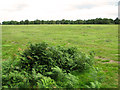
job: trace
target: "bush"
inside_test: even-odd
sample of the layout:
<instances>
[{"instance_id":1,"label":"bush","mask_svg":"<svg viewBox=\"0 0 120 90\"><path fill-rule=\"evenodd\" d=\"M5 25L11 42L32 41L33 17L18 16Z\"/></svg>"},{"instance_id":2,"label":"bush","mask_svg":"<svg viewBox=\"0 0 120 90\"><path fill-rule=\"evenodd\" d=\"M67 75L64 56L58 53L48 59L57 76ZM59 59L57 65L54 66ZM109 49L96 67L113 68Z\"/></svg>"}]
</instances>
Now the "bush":
<instances>
[{"instance_id":1,"label":"bush","mask_svg":"<svg viewBox=\"0 0 120 90\"><path fill-rule=\"evenodd\" d=\"M90 85L86 85L86 88L100 88L101 84L100 82L96 81L94 82L90 82Z\"/></svg>"},{"instance_id":2,"label":"bush","mask_svg":"<svg viewBox=\"0 0 120 90\"><path fill-rule=\"evenodd\" d=\"M19 53L19 56L13 60L4 61L3 64L3 72L2 79L3 88L8 88L6 87L13 88L62 88L60 87L69 88L76 88L80 86L78 80L77 76L72 75L71 72L74 71L82 72L89 69L91 66L92 68L93 60L93 53L90 53L90 55L86 55L83 53L78 51L77 48L71 47L72 48L68 48L60 46L51 46L44 42L37 44L30 44L27 49Z\"/></svg>"},{"instance_id":3,"label":"bush","mask_svg":"<svg viewBox=\"0 0 120 90\"><path fill-rule=\"evenodd\" d=\"M26 70L27 72L31 72L33 67L37 72L38 72L44 75L45 75L46 72L48 72L52 71L52 68L56 66L60 67L62 70L68 73L70 73L70 71L77 70L79 70L81 72L87 69L89 69L89 68L93 63L93 56L91 55L88 56L83 53L79 52L76 48L72 47L71 48L67 48L59 46L55 47L54 46L50 46L46 43L43 42L43 43L32 45L34 44L30 44L30 45L21 55L21 68Z\"/></svg>"}]
</instances>

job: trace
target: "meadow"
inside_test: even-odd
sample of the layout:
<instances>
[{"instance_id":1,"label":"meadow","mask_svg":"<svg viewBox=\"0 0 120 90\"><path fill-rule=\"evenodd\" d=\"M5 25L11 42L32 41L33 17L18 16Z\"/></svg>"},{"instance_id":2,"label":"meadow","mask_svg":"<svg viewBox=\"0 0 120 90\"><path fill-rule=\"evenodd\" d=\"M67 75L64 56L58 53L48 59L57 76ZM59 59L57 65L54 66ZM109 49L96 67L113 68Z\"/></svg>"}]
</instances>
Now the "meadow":
<instances>
[{"instance_id":1,"label":"meadow","mask_svg":"<svg viewBox=\"0 0 120 90\"><path fill-rule=\"evenodd\" d=\"M56 46L57 45L61 45L67 47L72 47L70 46L77 47L79 51L84 52L87 54L91 51L94 51L95 53L95 62L94 66L99 68L101 69L103 74L104 74L104 79L101 86L103 88L117 88L118 86L118 42L118 25L3 25L2 28L2 60L3 62L6 61L11 58L14 58L19 49L25 49L27 44L31 42L32 43L38 43L44 41L51 44L52 45ZM80 74L79 77L83 77L84 83L86 78L85 79L84 74Z\"/></svg>"}]
</instances>

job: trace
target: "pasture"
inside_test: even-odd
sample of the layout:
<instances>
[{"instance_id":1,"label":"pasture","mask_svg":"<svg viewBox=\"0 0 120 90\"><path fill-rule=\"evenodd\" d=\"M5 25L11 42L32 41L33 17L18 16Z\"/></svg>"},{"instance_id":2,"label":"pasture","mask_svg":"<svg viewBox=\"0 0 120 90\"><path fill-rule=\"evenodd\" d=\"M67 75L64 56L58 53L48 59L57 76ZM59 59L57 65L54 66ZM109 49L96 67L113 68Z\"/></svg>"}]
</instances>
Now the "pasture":
<instances>
[{"instance_id":1,"label":"pasture","mask_svg":"<svg viewBox=\"0 0 120 90\"><path fill-rule=\"evenodd\" d=\"M90 51L94 51L95 53L95 67L101 68L101 69L104 74L104 79L102 83L102 88L116 88L118 85L118 62L117 64L118 58L118 25L3 25L2 28L2 58L3 62L6 61L11 58L15 58L14 57L20 48L23 49L25 49L27 44L30 42L33 43L38 43L44 41L51 44L55 46L57 45L61 45L66 47L70 47L73 46L78 48L79 50L88 54ZM82 77L84 76L80 75L78 75Z\"/></svg>"}]
</instances>

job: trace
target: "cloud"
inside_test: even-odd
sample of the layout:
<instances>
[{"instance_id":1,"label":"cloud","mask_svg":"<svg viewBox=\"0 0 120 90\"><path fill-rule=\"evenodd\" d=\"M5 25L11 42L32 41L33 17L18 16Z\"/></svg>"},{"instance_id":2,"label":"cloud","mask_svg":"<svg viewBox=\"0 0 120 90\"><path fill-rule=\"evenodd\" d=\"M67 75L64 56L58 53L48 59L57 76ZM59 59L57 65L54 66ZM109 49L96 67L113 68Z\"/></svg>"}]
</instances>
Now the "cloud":
<instances>
[{"instance_id":1,"label":"cloud","mask_svg":"<svg viewBox=\"0 0 120 90\"><path fill-rule=\"evenodd\" d=\"M120 6L120 0L118 3L118 6Z\"/></svg>"},{"instance_id":2,"label":"cloud","mask_svg":"<svg viewBox=\"0 0 120 90\"><path fill-rule=\"evenodd\" d=\"M27 6L28 8L28 5L23 3L24 4L20 3L22 4L19 4L15 6L15 10L18 11L25 9Z\"/></svg>"},{"instance_id":3,"label":"cloud","mask_svg":"<svg viewBox=\"0 0 120 90\"><path fill-rule=\"evenodd\" d=\"M3 0L1 4L0 2L0 20L4 21L7 20L23 20L27 19L32 20L38 19L47 20L68 19L72 20L79 19L88 19L101 17L112 18L114 19L115 18L119 15L117 15L118 11L118 7L115 6L115 2L116 4L118 0Z\"/></svg>"},{"instance_id":4,"label":"cloud","mask_svg":"<svg viewBox=\"0 0 120 90\"><path fill-rule=\"evenodd\" d=\"M28 5L23 3L19 3L21 4L16 4L12 6L9 8L5 8L1 9L2 11L7 12L16 12L24 10L27 6L28 8Z\"/></svg>"},{"instance_id":5,"label":"cloud","mask_svg":"<svg viewBox=\"0 0 120 90\"><path fill-rule=\"evenodd\" d=\"M65 10L71 11L72 10L76 11L74 10L80 10L84 9L85 11L85 9L92 10L92 9L100 7L100 8L105 7L109 7L107 6L114 7L116 6L116 3L118 3L117 0L116 1L114 0L115 1L111 0L88 0L90 1L86 0L82 1L80 0L79 4L77 1L77 3L73 3Z\"/></svg>"},{"instance_id":6,"label":"cloud","mask_svg":"<svg viewBox=\"0 0 120 90\"><path fill-rule=\"evenodd\" d=\"M76 5L75 8L80 9L91 9L97 6L98 5L90 4L87 4L83 5Z\"/></svg>"},{"instance_id":7,"label":"cloud","mask_svg":"<svg viewBox=\"0 0 120 90\"><path fill-rule=\"evenodd\" d=\"M120 20L120 2L119 0L118 7L118 17Z\"/></svg>"}]
</instances>

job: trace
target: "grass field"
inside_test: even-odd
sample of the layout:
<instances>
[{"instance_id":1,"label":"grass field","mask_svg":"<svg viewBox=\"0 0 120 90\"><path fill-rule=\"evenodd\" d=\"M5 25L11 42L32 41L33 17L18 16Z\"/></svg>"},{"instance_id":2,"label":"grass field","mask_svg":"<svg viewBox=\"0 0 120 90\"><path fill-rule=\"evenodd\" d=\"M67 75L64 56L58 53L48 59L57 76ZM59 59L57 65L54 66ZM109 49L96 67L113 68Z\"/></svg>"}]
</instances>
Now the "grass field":
<instances>
[{"instance_id":1,"label":"grass field","mask_svg":"<svg viewBox=\"0 0 120 90\"><path fill-rule=\"evenodd\" d=\"M2 28L2 57L3 61L5 61L10 58L12 58L17 52L19 47L20 48L25 49L27 44L30 42L33 43L38 43L42 41L45 41L53 45L62 45L67 47L71 47L72 46L76 47L81 51L87 53L89 53L89 51L93 51L96 53L95 57L96 59L95 66L101 68L105 75L105 78L103 83L102 84L102 88L114 88L118 86L118 63L117 65L118 57L118 26L116 25L3 25Z\"/></svg>"}]
</instances>

